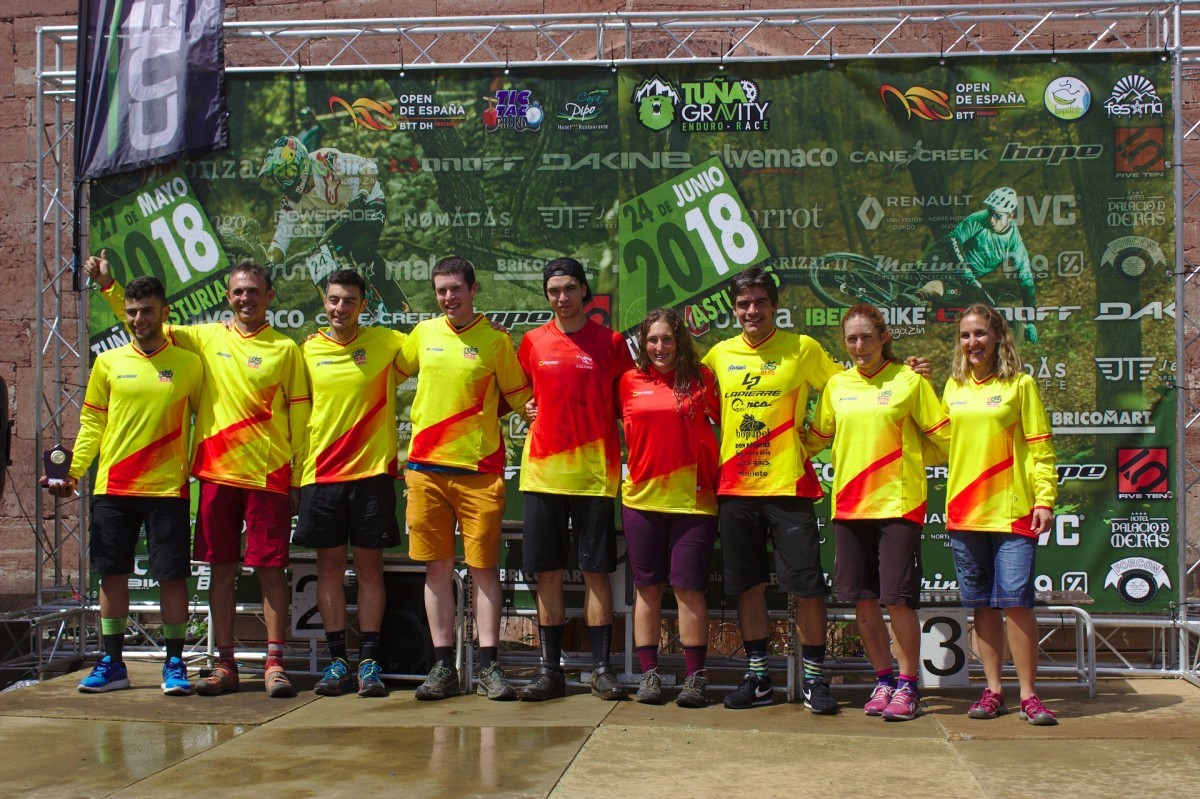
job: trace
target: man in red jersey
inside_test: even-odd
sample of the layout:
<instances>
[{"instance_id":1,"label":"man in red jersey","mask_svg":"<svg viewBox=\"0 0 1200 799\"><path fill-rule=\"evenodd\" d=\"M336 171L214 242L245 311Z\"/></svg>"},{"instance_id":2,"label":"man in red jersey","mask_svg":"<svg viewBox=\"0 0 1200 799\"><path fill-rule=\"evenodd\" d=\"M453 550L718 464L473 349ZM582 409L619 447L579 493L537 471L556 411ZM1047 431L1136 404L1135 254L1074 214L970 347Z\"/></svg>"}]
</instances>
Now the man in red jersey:
<instances>
[{"instance_id":1,"label":"man in red jersey","mask_svg":"<svg viewBox=\"0 0 1200 799\"><path fill-rule=\"evenodd\" d=\"M523 568L526 575L535 575L542 664L534 679L519 692L520 700L537 701L565 695L565 680L560 663L565 620L563 578L568 565L569 528L575 538L585 583L584 610L593 656L591 693L607 701L626 696L610 664L612 629L612 598L610 575L616 568L614 502L620 479L621 458L614 398L616 381L634 364L620 335L587 318L583 308L592 297L582 264L571 258L558 258L546 265L543 276L545 292L556 318L523 336L517 358L532 381L537 415L524 445L520 485L525 501Z\"/></svg>"}]
</instances>

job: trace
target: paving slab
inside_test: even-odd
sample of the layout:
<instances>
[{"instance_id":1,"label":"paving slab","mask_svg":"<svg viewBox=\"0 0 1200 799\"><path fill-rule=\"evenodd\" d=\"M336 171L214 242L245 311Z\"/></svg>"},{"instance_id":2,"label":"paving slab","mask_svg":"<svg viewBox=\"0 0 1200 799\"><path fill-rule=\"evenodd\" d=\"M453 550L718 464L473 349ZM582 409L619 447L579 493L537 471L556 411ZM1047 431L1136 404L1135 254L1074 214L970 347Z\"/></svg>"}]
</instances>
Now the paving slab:
<instances>
[{"instance_id":1,"label":"paving slab","mask_svg":"<svg viewBox=\"0 0 1200 799\"><path fill-rule=\"evenodd\" d=\"M606 724L596 730L551 794L551 799L613 799L673 796L701 799L822 797L826 798L886 796L892 799L951 797L958 799L986 799L969 770L945 740L897 739L884 742L872 737L812 735L778 732L695 729L664 729Z\"/></svg>"},{"instance_id":2,"label":"paving slab","mask_svg":"<svg viewBox=\"0 0 1200 799\"><path fill-rule=\"evenodd\" d=\"M219 747L251 728L237 725L159 723L70 718L61 719L8 716L0 720L0 782L5 796L33 799L62 799L105 796L182 763L202 752Z\"/></svg>"},{"instance_id":3,"label":"paving slab","mask_svg":"<svg viewBox=\"0 0 1200 799\"><path fill-rule=\"evenodd\" d=\"M335 726L305 735L273 724L242 735L237 740L167 768L114 794L123 799L175 796L264 797L336 797L402 796L408 799L475 797L546 797L593 730L591 726L470 727L460 726Z\"/></svg>"},{"instance_id":4,"label":"paving slab","mask_svg":"<svg viewBox=\"0 0 1200 799\"><path fill-rule=\"evenodd\" d=\"M1128 799L1132 797L1168 797L1172 799L1196 796L1200 759L1195 740L1045 740L1031 746L1029 741L978 740L955 742L951 745L987 799Z\"/></svg>"}]
</instances>

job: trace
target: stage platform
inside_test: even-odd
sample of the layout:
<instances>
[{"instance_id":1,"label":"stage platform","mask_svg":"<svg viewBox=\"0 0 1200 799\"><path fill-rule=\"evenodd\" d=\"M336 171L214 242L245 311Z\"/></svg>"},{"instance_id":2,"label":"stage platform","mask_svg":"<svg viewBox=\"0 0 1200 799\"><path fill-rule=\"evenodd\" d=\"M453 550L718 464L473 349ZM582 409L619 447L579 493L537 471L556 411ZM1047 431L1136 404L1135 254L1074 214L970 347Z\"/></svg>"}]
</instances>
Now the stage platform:
<instances>
[{"instance_id":1,"label":"stage platform","mask_svg":"<svg viewBox=\"0 0 1200 799\"><path fill-rule=\"evenodd\" d=\"M415 702L412 685L394 686L389 698L315 697L308 679L295 700L270 700L256 677L246 679L240 692L216 697L168 697L161 695L159 669L150 663L132 663L132 690L95 695L77 693L78 672L0 695L0 784L6 797L325 797L549 797L560 799L637 797L819 797L829 799L870 796L1041 799L1065 797L1193 796L1200 767L1200 688L1172 679L1101 680L1095 700L1081 687L1044 684L1044 700L1062 719L1056 728L1031 728L1014 713L993 721L970 721L964 713L978 692L930 690L923 716L913 721L888 723L861 713L867 686L834 686L843 711L835 717L815 717L800 705L781 703L753 710L727 711L716 696L705 710L604 702L575 687L567 698L540 704L494 703L473 694L433 703Z\"/></svg>"}]
</instances>

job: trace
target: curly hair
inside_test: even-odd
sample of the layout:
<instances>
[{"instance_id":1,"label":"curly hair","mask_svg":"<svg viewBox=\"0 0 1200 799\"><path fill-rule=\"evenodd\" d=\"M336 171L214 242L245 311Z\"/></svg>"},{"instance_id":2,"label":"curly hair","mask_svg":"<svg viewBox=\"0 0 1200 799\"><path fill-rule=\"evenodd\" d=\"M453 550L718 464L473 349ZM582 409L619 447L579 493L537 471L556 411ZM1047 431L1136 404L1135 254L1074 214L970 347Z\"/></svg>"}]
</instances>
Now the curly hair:
<instances>
[{"instance_id":1,"label":"curly hair","mask_svg":"<svg viewBox=\"0 0 1200 799\"><path fill-rule=\"evenodd\" d=\"M893 342L887 324L878 308L868 303L858 303L847 310L841 321L841 327L844 337L846 324L851 318L861 317L867 320L872 326L882 342L882 356L885 361L898 362L892 348Z\"/></svg>"},{"instance_id":2,"label":"curly hair","mask_svg":"<svg viewBox=\"0 0 1200 799\"><path fill-rule=\"evenodd\" d=\"M973 303L960 315L960 322L970 316L975 316L983 320L996 339L996 349L994 373L998 381L1005 382L1015 379L1023 370L1023 365L1011 327L1004 316L995 307L982 303ZM972 377L972 370L965 349L960 345L955 348L952 369L952 377L958 384L963 385Z\"/></svg>"},{"instance_id":3,"label":"curly hair","mask_svg":"<svg viewBox=\"0 0 1200 799\"><path fill-rule=\"evenodd\" d=\"M649 376L651 369L646 344L651 326L658 321L668 325L676 344L676 358L673 390L677 409L690 420L696 411L691 398L692 392L702 384L702 367L690 335L680 314L671 308L658 308L648 312L638 327L638 350L635 361L637 372Z\"/></svg>"}]
</instances>

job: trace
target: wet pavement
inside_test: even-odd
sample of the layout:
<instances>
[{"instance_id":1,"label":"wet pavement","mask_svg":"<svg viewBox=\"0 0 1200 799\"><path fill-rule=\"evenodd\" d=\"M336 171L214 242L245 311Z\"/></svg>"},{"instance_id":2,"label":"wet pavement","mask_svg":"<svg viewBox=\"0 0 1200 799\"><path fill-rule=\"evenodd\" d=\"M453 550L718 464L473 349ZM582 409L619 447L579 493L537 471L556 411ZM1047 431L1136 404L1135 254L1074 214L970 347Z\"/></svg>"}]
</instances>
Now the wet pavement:
<instances>
[{"instance_id":1,"label":"wet pavement","mask_svg":"<svg viewBox=\"0 0 1200 799\"><path fill-rule=\"evenodd\" d=\"M730 712L716 698L705 710L599 701L577 687L564 699L543 703L495 703L474 695L427 703L414 700L411 686L395 686L388 698L316 697L302 679L297 699L271 700L257 678L244 679L241 692L215 697L163 697L158 687L160 669L149 663L130 665L132 690L85 696L74 689L83 671L0 695L0 794L17 797L149 797L210 795L224 797L386 796L425 797L721 797L982 797L1193 797L1200 772L1200 688L1174 679L1101 680L1097 699L1088 700L1085 689L1045 683L1044 700L1062 719L1057 727L1033 728L1013 713L992 721L969 720L964 714L977 691L930 691L920 719L890 723L862 714L867 686L834 686L844 712L832 717L815 717L797 703Z\"/></svg>"}]
</instances>

